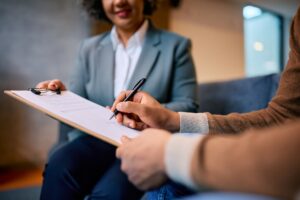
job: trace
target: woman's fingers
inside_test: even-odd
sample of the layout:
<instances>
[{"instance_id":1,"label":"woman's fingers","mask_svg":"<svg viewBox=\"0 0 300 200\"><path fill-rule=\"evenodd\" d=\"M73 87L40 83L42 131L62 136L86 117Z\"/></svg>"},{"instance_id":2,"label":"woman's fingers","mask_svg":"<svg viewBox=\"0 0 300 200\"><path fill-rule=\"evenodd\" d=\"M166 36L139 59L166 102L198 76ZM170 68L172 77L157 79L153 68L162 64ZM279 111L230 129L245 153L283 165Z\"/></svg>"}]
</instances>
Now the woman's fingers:
<instances>
[{"instance_id":1,"label":"woman's fingers","mask_svg":"<svg viewBox=\"0 0 300 200\"><path fill-rule=\"evenodd\" d=\"M59 83L58 82L53 80L54 81L50 81L48 85L48 89L52 90L56 90L60 88L59 85Z\"/></svg>"},{"instance_id":2,"label":"woman's fingers","mask_svg":"<svg viewBox=\"0 0 300 200\"><path fill-rule=\"evenodd\" d=\"M49 80L41 82L36 85L36 88L47 89L48 87L48 85L50 81Z\"/></svg>"},{"instance_id":3,"label":"woman's fingers","mask_svg":"<svg viewBox=\"0 0 300 200\"><path fill-rule=\"evenodd\" d=\"M36 88L47 89L51 90L55 90L59 89L62 90L66 90L66 88L63 83L59 80L57 79L53 79L55 80L49 80L41 82L36 85Z\"/></svg>"},{"instance_id":4,"label":"woman's fingers","mask_svg":"<svg viewBox=\"0 0 300 200\"><path fill-rule=\"evenodd\" d=\"M56 80L51 80L48 85L48 89L52 90L56 90L58 89L62 90L66 90L66 89L63 83L59 80L55 79Z\"/></svg>"}]
</instances>

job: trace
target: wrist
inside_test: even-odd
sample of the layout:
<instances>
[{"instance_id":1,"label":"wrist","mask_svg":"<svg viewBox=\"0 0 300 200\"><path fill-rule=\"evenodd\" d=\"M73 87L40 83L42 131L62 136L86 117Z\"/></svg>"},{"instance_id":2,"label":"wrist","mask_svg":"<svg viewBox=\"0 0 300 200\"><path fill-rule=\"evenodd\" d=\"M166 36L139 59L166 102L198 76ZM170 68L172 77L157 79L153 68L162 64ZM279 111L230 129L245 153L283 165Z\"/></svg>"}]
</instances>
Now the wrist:
<instances>
[{"instance_id":1,"label":"wrist","mask_svg":"<svg viewBox=\"0 0 300 200\"><path fill-rule=\"evenodd\" d=\"M196 183L193 178L191 169L192 169L193 160L195 157L196 150L200 142L204 136L197 134L173 134L168 140L165 146L165 153L164 157L165 167L165 171L169 178L176 182L183 184L194 190L198 189Z\"/></svg>"},{"instance_id":2,"label":"wrist","mask_svg":"<svg viewBox=\"0 0 300 200\"><path fill-rule=\"evenodd\" d=\"M166 119L165 120L166 127L165 127L168 131L173 132L178 132L180 128L180 118L179 113L169 110L168 109L168 114Z\"/></svg>"},{"instance_id":3,"label":"wrist","mask_svg":"<svg viewBox=\"0 0 300 200\"><path fill-rule=\"evenodd\" d=\"M198 133L205 134L209 132L209 126L208 122L207 115L206 113L195 113L179 112L179 118L180 122L179 123L180 131L178 132L183 133Z\"/></svg>"}]
</instances>

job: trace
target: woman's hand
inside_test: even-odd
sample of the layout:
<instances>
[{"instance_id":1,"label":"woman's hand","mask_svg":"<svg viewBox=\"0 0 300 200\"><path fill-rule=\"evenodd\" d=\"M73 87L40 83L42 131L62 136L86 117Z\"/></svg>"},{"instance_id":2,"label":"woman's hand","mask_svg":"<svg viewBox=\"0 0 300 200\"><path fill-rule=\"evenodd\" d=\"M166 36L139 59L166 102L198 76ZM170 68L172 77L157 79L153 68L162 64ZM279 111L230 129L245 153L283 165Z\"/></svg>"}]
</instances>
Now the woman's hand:
<instances>
[{"instance_id":1,"label":"woman's hand","mask_svg":"<svg viewBox=\"0 0 300 200\"><path fill-rule=\"evenodd\" d=\"M60 89L61 91L66 90L66 88L64 84L59 80L57 79L53 79L55 80L49 80L41 82L36 85L36 88L45 89L53 90L54 91Z\"/></svg>"}]
</instances>

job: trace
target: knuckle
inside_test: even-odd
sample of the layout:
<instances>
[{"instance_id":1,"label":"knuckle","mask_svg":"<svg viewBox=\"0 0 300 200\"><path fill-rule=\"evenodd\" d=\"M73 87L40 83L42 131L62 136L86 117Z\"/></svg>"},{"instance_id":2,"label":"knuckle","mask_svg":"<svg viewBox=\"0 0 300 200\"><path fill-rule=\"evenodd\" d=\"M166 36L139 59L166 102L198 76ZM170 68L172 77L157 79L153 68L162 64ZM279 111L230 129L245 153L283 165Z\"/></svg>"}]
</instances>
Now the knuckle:
<instances>
[{"instance_id":1,"label":"knuckle","mask_svg":"<svg viewBox=\"0 0 300 200\"><path fill-rule=\"evenodd\" d=\"M139 189L144 191L145 190L148 188L144 185L142 184L138 186Z\"/></svg>"},{"instance_id":2,"label":"knuckle","mask_svg":"<svg viewBox=\"0 0 300 200\"><path fill-rule=\"evenodd\" d=\"M122 90L124 91L121 91L119 96L122 97L126 96L126 91Z\"/></svg>"},{"instance_id":3,"label":"knuckle","mask_svg":"<svg viewBox=\"0 0 300 200\"><path fill-rule=\"evenodd\" d=\"M121 165L121 169L123 172L127 172L127 168L128 169L126 165L126 163L125 165L123 161Z\"/></svg>"},{"instance_id":4,"label":"knuckle","mask_svg":"<svg viewBox=\"0 0 300 200\"><path fill-rule=\"evenodd\" d=\"M135 184L136 184L136 180L134 176L130 174L128 176L129 181Z\"/></svg>"},{"instance_id":5,"label":"knuckle","mask_svg":"<svg viewBox=\"0 0 300 200\"><path fill-rule=\"evenodd\" d=\"M117 158L121 158L121 151L119 147L116 151L116 156Z\"/></svg>"},{"instance_id":6,"label":"knuckle","mask_svg":"<svg viewBox=\"0 0 300 200\"><path fill-rule=\"evenodd\" d=\"M123 102L123 104L124 108L128 108L130 106L130 102L126 101L127 102Z\"/></svg>"}]
</instances>

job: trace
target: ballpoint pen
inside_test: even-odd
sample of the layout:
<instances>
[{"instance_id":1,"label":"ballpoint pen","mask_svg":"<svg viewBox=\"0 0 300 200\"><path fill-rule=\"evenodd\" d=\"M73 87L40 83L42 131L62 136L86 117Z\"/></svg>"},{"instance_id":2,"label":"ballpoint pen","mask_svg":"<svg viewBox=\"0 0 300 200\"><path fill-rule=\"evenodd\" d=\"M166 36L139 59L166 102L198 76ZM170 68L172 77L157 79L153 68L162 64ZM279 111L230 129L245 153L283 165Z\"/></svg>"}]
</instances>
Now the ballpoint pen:
<instances>
[{"instance_id":1,"label":"ballpoint pen","mask_svg":"<svg viewBox=\"0 0 300 200\"><path fill-rule=\"evenodd\" d=\"M123 100L123 102L130 101L131 99L137 92L144 83L145 83L146 79L147 78L143 78L139 80L133 88L132 92ZM120 112L116 109L115 108L113 115L108 119L110 120Z\"/></svg>"}]
</instances>

